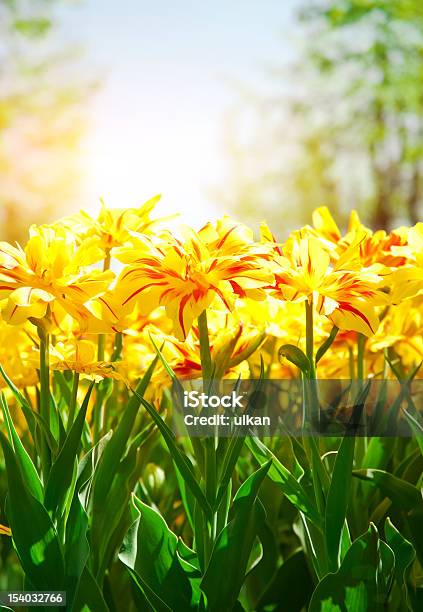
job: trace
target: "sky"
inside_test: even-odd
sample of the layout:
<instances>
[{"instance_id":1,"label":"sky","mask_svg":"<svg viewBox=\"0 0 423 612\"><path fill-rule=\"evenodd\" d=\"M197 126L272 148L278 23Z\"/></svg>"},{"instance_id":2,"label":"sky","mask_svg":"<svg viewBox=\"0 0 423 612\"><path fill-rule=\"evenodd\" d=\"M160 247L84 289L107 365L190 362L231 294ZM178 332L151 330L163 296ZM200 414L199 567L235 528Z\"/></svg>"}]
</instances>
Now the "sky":
<instances>
[{"instance_id":1,"label":"sky","mask_svg":"<svg viewBox=\"0 0 423 612\"><path fill-rule=\"evenodd\" d=\"M210 193L213 187L221 185L225 175L225 160L223 144L223 119L234 104L239 103L239 88L244 86L260 91L271 86L267 71L270 64L287 62L292 57L294 12L299 0L215 0L211 1L163 0L84 0L65 10L62 19L63 34L83 46L83 70L100 77L101 85L91 103L89 126L82 153L85 176L83 201L88 208L95 209L101 196L112 207L136 206L157 193L162 193L161 213L168 214L180 211L183 222L198 226L218 213Z\"/></svg>"}]
</instances>

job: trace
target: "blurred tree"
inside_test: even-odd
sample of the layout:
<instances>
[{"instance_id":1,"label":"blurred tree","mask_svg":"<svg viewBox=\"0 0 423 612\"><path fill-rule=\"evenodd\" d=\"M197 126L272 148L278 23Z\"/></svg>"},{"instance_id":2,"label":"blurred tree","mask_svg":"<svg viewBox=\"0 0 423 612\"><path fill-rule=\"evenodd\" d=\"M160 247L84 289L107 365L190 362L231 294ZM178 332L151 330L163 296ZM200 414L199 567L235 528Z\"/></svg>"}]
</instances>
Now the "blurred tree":
<instances>
[{"instance_id":1,"label":"blurred tree","mask_svg":"<svg viewBox=\"0 0 423 612\"><path fill-rule=\"evenodd\" d=\"M84 81L77 72L77 55L71 44L64 41L63 33L58 32L62 3L58 0L0 0L0 214L2 219L0 238L10 240L25 240L29 223L45 222L68 208L75 193L81 170L78 166L78 150L84 127L84 103L92 88L92 84Z\"/></svg>"},{"instance_id":2,"label":"blurred tree","mask_svg":"<svg viewBox=\"0 0 423 612\"><path fill-rule=\"evenodd\" d=\"M245 95L242 104L227 115L224 132L227 155L227 173L224 190L214 195L226 210L234 209L246 221L257 227L258 222L265 219L279 236L286 234L293 229L310 221L311 211L324 202L336 213L338 204L338 188L333 167L333 143L316 122L312 130L305 117L305 109L300 111L298 100L286 93L280 96L264 97Z\"/></svg>"},{"instance_id":3,"label":"blurred tree","mask_svg":"<svg viewBox=\"0 0 423 612\"><path fill-rule=\"evenodd\" d=\"M337 213L343 219L352 207L358 208L366 222L376 227L390 227L396 223L406 222L415 223L422 216L423 196L423 4L420 0L323 0L306 2L299 14L305 48L300 60L288 70L276 73L290 85L282 94L257 104L255 112L260 115L259 136L255 132L247 146L231 149L237 153L236 165L244 164L250 185L254 184L255 209L262 209L262 214L281 228L286 217L290 226L309 218L310 209L323 204L338 208ZM238 188L236 182L243 184L238 175L227 197L235 199L243 210L243 193L250 188ZM272 191L272 199L268 198L260 186L265 175L260 172L260 166L271 163L273 179L267 176L267 189ZM261 160L258 166L245 164L245 158L257 160L260 154ZM257 147L257 137L262 147Z\"/></svg>"},{"instance_id":4,"label":"blurred tree","mask_svg":"<svg viewBox=\"0 0 423 612\"><path fill-rule=\"evenodd\" d=\"M346 150L351 142L368 167L371 184L370 214L374 225L378 227L390 226L399 220L417 222L422 213L423 195L422 191L423 135L423 3L419 0L337 0L333 2L314 2L303 8L302 17L308 23L315 25L309 57L321 76L336 83L338 91L334 102L346 106L345 119L338 118L338 134L344 137Z\"/></svg>"}]
</instances>

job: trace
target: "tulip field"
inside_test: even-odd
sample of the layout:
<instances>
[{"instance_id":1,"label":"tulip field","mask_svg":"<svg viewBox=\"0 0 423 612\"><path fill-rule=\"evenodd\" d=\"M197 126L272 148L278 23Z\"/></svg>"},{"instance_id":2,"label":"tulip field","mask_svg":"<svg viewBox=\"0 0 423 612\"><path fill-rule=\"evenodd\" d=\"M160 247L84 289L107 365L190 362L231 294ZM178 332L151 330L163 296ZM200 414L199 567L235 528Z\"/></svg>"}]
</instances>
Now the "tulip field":
<instances>
[{"instance_id":1,"label":"tulip field","mask_svg":"<svg viewBox=\"0 0 423 612\"><path fill-rule=\"evenodd\" d=\"M138 208L110 209L103 206L97 218L81 212L48 225L30 227L26 244L0 243L0 591L66 594L64 599L38 600L40 608L100 612L242 612L363 612L423 610L423 223L388 231L365 227L354 210L343 230L325 206L315 210L309 224L280 238L263 222L258 233L226 216L197 230L186 226L169 231L169 220L156 214L157 197ZM222 406L234 400L245 381L251 390L243 410L252 419L267 405L277 417L278 431L232 430L224 436L214 424L211 432L176 431L174 417L178 409L183 415L185 398L211 397L227 393ZM19 595L3 609L24 609L29 601ZM288 413L295 431L286 427Z\"/></svg>"}]
</instances>

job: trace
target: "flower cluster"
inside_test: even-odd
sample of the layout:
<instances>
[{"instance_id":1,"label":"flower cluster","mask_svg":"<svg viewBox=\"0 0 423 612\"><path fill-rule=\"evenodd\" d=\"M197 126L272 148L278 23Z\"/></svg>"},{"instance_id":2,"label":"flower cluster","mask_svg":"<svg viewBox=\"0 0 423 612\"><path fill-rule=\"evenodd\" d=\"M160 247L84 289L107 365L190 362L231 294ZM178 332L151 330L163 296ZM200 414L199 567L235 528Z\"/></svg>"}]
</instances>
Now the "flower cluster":
<instances>
[{"instance_id":1,"label":"flower cluster","mask_svg":"<svg viewBox=\"0 0 423 612\"><path fill-rule=\"evenodd\" d=\"M342 233L326 207L316 209L311 224L291 233L282 243L264 223L256 239L251 229L226 217L195 231L185 227L176 234L165 229L165 220L152 218L156 197L139 208L112 210L103 207L97 219L83 212L49 225L31 227L26 246L0 243L0 304L1 364L20 388L37 385L38 327L51 337L51 369L70 370L92 378L116 378L125 382L139 378L155 354L154 342L163 345L163 355L180 378L201 377L199 318L206 310L211 354L215 369L223 376L255 373L263 356L269 376L285 377L298 376L291 362L277 361L277 348L284 342L306 349L304 303L313 318L314 346L324 341L335 327L340 331L319 365L319 377L351 377L351 363L358 346L358 338L363 338L365 375L378 376L384 371L384 354L407 371L423 360L423 223L389 232L368 230L353 211L346 233ZM164 370L158 367L153 378L159 387L165 379Z\"/></svg>"}]
</instances>

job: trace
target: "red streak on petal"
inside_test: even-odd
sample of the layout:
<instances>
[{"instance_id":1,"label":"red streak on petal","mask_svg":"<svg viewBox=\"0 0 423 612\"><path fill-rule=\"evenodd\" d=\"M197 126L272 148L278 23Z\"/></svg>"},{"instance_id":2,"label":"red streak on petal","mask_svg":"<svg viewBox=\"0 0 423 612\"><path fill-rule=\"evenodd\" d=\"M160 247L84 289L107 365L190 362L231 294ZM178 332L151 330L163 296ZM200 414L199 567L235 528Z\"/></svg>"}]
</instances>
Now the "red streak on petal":
<instances>
[{"instance_id":1,"label":"red streak on petal","mask_svg":"<svg viewBox=\"0 0 423 612\"><path fill-rule=\"evenodd\" d=\"M11 320L15 313L18 307L18 305L15 305L10 316L9 320Z\"/></svg>"},{"instance_id":2,"label":"red streak on petal","mask_svg":"<svg viewBox=\"0 0 423 612\"><path fill-rule=\"evenodd\" d=\"M229 281L235 293L241 297L245 297L246 295L246 293L242 288L236 281L231 280Z\"/></svg>"},{"instance_id":3,"label":"red streak on petal","mask_svg":"<svg viewBox=\"0 0 423 612\"><path fill-rule=\"evenodd\" d=\"M117 315L108 303L104 300L105 299L101 297L99 299L109 310L113 315L114 317L118 318Z\"/></svg>"},{"instance_id":4,"label":"red streak on petal","mask_svg":"<svg viewBox=\"0 0 423 612\"><path fill-rule=\"evenodd\" d=\"M202 257L201 258L201 253L199 249L197 244L194 242L192 242L192 245L193 247L198 260L199 261L201 261Z\"/></svg>"},{"instance_id":5,"label":"red streak on petal","mask_svg":"<svg viewBox=\"0 0 423 612\"><path fill-rule=\"evenodd\" d=\"M172 287L170 287L161 293L159 303L162 304L163 298L170 293L174 292L175 294L175 291L177 296L178 294L178 293L176 289Z\"/></svg>"},{"instance_id":6,"label":"red streak on petal","mask_svg":"<svg viewBox=\"0 0 423 612\"><path fill-rule=\"evenodd\" d=\"M220 298L227 309L230 310L230 307L222 292L216 287L214 289L217 294Z\"/></svg>"},{"instance_id":7,"label":"red streak on petal","mask_svg":"<svg viewBox=\"0 0 423 612\"><path fill-rule=\"evenodd\" d=\"M131 300L142 291L153 286L162 286L166 284L167 283L164 282L160 283L150 283L141 287L131 294L122 304L123 307L127 302Z\"/></svg>"},{"instance_id":8,"label":"red streak on petal","mask_svg":"<svg viewBox=\"0 0 423 612\"><path fill-rule=\"evenodd\" d=\"M189 295L185 295L182 299L179 306L179 313L178 318L183 334L184 337L186 337L186 332L183 319L183 311L189 299Z\"/></svg>"},{"instance_id":9,"label":"red streak on petal","mask_svg":"<svg viewBox=\"0 0 423 612\"><path fill-rule=\"evenodd\" d=\"M220 249L224 244L231 233L235 230L237 226L235 225L226 232L226 233L217 244L217 248Z\"/></svg>"},{"instance_id":10,"label":"red streak on petal","mask_svg":"<svg viewBox=\"0 0 423 612\"><path fill-rule=\"evenodd\" d=\"M376 333L375 332L366 316L361 312L350 304L345 303L341 303L340 305L340 309L343 310L347 310L345 311L351 312L363 320L372 332L372 333Z\"/></svg>"},{"instance_id":11,"label":"red streak on petal","mask_svg":"<svg viewBox=\"0 0 423 612\"><path fill-rule=\"evenodd\" d=\"M309 248L310 244L309 241L307 245L308 257L307 268L309 275L311 275L312 269L312 264L310 255L310 251Z\"/></svg>"}]
</instances>

